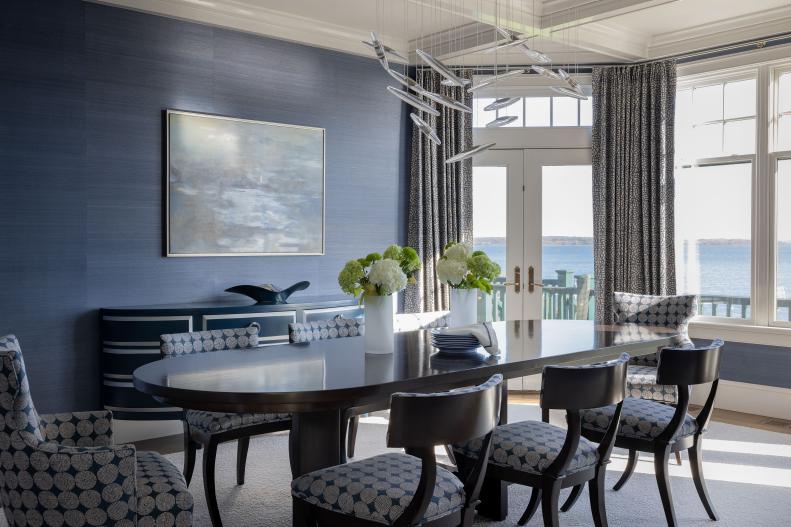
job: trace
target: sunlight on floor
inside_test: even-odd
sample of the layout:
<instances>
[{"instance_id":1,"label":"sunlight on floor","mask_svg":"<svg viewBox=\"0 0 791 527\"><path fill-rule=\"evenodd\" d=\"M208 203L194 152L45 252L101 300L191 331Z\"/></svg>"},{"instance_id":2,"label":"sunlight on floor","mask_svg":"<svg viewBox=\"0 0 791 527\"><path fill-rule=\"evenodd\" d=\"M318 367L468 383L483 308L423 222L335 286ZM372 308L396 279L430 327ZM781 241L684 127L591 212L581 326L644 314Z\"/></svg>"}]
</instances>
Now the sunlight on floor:
<instances>
[{"instance_id":1,"label":"sunlight on floor","mask_svg":"<svg viewBox=\"0 0 791 527\"><path fill-rule=\"evenodd\" d=\"M704 450L713 451L760 455L791 458L791 445L735 441L704 438L703 445Z\"/></svg>"},{"instance_id":2,"label":"sunlight on floor","mask_svg":"<svg viewBox=\"0 0 791 527\"><path fill-rule=\"evenodd\" d=\"M791 469L781 469L749 465L714 462L706 461L704 451L704 476L707 482L717 481L768 486L791 488ZM671 460L669 471L671 477L677 477L692 478L688 459L684 459L683 466L678 466ZM643 454L638 463L635 472L643 474L654 474L653 457L649 454ZM612 462L607 468L608 472L612 471L619 473L625 469L626 463L626 457L621 455L613 455Z\"/></svg>"}]
</instances>

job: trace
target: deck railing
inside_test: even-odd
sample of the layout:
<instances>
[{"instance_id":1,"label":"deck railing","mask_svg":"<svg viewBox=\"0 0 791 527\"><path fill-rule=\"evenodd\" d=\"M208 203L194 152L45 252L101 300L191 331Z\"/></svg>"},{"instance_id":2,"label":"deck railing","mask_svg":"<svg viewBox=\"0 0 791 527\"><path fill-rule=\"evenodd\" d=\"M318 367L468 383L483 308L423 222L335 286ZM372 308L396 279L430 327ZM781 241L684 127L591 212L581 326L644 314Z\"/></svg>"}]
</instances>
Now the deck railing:
<instances>
[{"instance_id":1,"label":"deck railing","mask_svg":"<svg viewBox=\"0 0 791 527\"><path fill-rule=\"evenodd\" d=\"M591 275L575 275L570 271L557 271L558 279L543 279L544 287L542 293L542 315L544 319L582 319L593 320L595 311L594 281ZM699 316L716 316L747 319L751 316L751 299L746 297L737 297L721 295L701 295L699 302ZM505 299L506 293L505 278L501 277L494 281L492 295L481 295L478 306L479 320L505 320ZM777 306L780 320L791 321L791 299L777 299Z\"/></svg>"}]
</instances>

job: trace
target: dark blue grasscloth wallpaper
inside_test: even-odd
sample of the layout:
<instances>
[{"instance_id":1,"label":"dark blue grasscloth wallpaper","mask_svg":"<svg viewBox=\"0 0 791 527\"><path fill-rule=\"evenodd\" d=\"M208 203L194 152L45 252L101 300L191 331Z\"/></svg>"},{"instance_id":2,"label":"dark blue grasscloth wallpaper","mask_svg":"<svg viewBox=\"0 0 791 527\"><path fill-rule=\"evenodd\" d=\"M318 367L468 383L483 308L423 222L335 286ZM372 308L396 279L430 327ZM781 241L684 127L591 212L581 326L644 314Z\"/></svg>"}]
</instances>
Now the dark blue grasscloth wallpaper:
<instances>
[{"instance_id":1,"label":"dark blue grasscloth wallpaper","mask_svg":"<svg viewBox=\"0 0 791 527\"><path fill-rule=\"evenodd\" d=\"M0 334L15 332L21 339L37 405L43 411L99 408L98 308L103 306L182 302L211 299L234 284L272 282L285 285L304 279L312 281L311 294L340 294L335 279L344 261L395 242L404 243L409 133L408 114L400 102L386 93L388 78L374 60L75 0L5 0L0 3ZM162 258L162 109L173 108L326 128L326 256L319 257Z\"/></svg>"}]
</instances>

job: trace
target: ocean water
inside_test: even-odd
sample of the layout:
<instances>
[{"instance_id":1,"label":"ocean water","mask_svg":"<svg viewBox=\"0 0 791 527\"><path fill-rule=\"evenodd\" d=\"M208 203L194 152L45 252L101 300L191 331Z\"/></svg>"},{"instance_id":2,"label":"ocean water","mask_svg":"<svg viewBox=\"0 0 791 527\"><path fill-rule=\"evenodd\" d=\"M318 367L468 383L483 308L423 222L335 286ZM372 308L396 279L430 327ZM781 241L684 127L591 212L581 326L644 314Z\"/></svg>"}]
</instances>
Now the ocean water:
<instances>
[{"instance_id":1,"label":"ocean water","mask_svg":"<svg viewBox=\"0 0 791 527\"><path fill-rule=\"evenodd\" d=\"M688 289L693 290L704 296L750 297L750 263L751 259L750 246L746 244L699 244L697 250L697 263L699 271L685 283L678 283L678 290ZM575 245L545 244L543 248L542 261L542 279L557 279L556 270L570 270L577 274L593 274L593 245ZM781 243L779 247L777 277L778 275L778 298L791 299L791 243ZM475 250L483 250L505 270L506 250L505 242L493 242L489 239L486 243L475 243ZM778 313L778 320L789 320L789 308L779 308ZM684 278L679 276L680 282Z\"/></svg>"}]
</instances>

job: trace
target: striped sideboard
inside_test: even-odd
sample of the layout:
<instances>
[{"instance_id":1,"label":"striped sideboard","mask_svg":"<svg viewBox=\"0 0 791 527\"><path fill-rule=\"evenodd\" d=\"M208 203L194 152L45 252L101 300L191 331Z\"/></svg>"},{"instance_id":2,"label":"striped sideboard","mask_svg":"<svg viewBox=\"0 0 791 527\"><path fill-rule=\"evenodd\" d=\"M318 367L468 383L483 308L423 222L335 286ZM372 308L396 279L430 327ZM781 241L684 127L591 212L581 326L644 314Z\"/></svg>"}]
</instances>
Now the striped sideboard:
<instances>
[{"instance_id":1,"label":"striped sideboard","mask_svg":"<svg viewBox=\"0 0 791 527\"><path fill-rule=\"evenodd\" d=\"M292 322L304 322L331 318L337 315L348 317L362 316L363 308L352 298L308 298L299 303L264 306L256 305L200 304L106 308L101 310L102 399L105 408L113 411L115 419L136 420L171 420L180 418L180 409L165 406L135 389L132 383L132 373L137 367L160 358L159 341L160 334L242 327L254 322L261 326L260 339L262 347L288 343L288 324Z\"/></svg>"}]
</instances>

